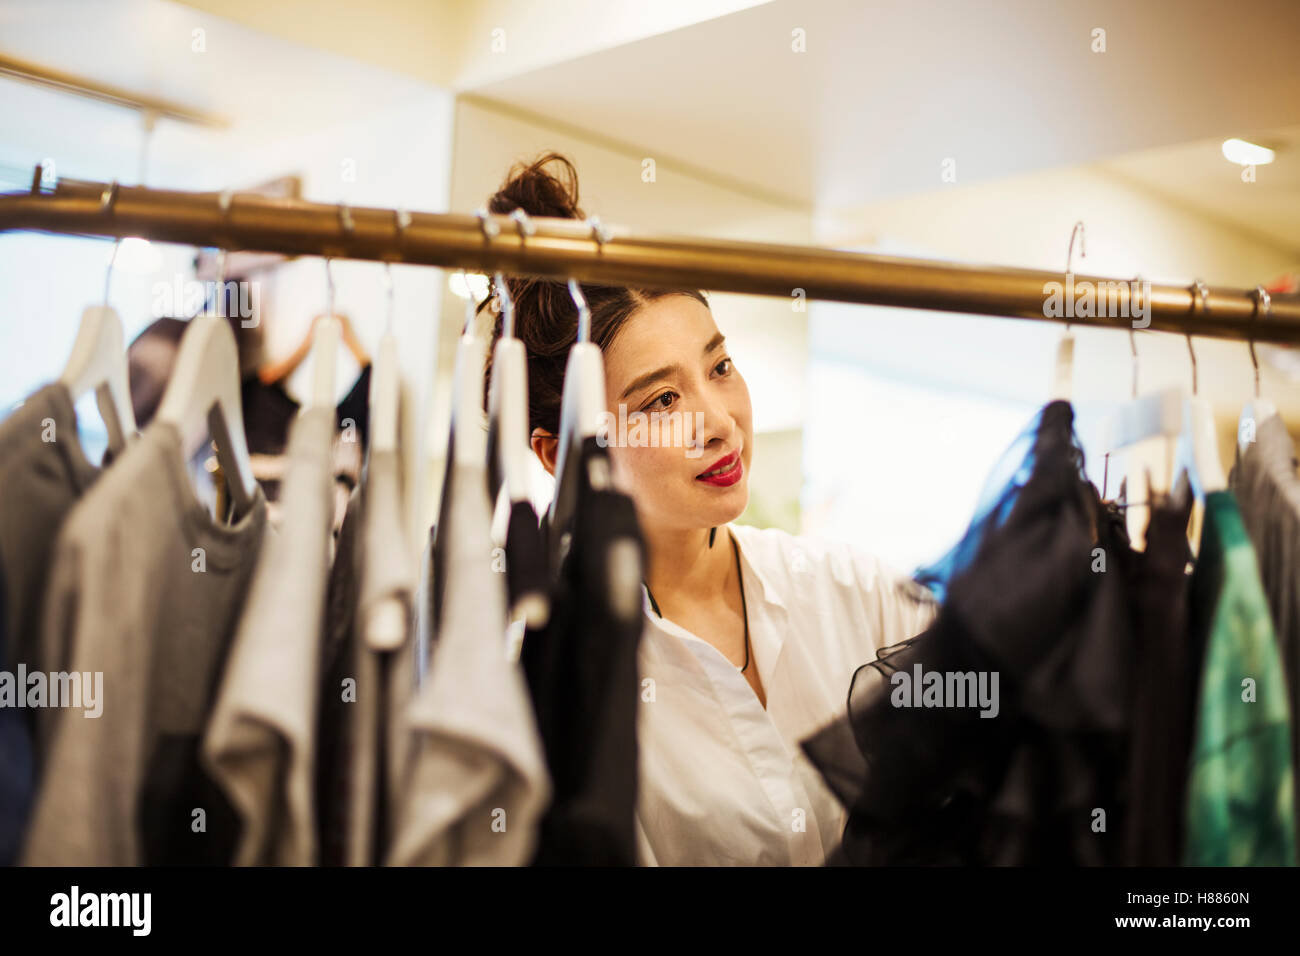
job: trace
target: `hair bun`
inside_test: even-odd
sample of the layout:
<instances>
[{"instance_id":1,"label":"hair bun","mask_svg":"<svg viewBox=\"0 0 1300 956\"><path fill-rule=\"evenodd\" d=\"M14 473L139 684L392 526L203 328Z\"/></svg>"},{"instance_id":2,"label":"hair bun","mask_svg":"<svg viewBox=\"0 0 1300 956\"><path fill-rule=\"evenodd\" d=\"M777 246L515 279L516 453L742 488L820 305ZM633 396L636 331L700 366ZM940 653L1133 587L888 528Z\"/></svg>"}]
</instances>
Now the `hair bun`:
<instances>
[{"instance_id":1,"label":"hair bun","mask_svg":"<svg viewBox=\"0 0 1300 956\"><path fill-rule=\"evenodd\" d=\"M504 184L490 199L487 206L489 213L507 215L520 208L530 216L579 219L586 218L578 203L577 171L571 161L559 153L548 152L527 163L517 163L511 167ZM556 164L556 171L547 168L550 164Z\"/></svg>"}]
</instances>

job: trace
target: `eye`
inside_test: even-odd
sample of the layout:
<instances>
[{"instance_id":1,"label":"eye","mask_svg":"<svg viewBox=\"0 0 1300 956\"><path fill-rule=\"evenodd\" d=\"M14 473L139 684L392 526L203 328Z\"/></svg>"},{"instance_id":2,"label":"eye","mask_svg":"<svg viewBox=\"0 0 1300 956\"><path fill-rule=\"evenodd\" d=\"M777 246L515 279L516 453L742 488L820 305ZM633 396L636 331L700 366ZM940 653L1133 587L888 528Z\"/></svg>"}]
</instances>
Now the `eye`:
<instances>
[{"instance_id":1,"label":"eye","mask_svg":"<svg viewBox=\"0 0 1300 956\"><path fill-rule=\"evenodd\" d=\"M671 406L673 397L677 394L670 390L661 394L644 406L644 410L664 410Z\"/></svg>"},{"instance_id":2,"label":"eye","mask_svg":"<svg viewBox=\"0 0 1300 956\"><path fill-rule=\"evenodd\" d=\"M721 360L715 367L714 371L720 375L727 375L732 369L731 359L728 357Z\"/></svg>"}]
</instances>

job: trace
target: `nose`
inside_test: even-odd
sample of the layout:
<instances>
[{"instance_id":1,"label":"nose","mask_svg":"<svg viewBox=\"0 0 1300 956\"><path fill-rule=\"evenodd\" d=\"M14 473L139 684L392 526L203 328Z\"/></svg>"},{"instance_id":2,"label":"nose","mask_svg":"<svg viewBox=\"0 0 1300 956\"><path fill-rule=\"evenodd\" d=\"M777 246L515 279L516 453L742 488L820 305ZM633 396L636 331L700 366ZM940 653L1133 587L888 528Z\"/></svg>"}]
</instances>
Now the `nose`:
<instances>
[{"instance_id":1,"label":"nose","mask_svg":"<svg viewBox=\"0 0 1300 956\"><path fill-rule=\"evenodd\" d=\"M690 449L699 452L725 447L734 437L737 427L736 420L720 395L715 394L712 389L706 389L689 424Z\"/></svg>"}]
</instances>

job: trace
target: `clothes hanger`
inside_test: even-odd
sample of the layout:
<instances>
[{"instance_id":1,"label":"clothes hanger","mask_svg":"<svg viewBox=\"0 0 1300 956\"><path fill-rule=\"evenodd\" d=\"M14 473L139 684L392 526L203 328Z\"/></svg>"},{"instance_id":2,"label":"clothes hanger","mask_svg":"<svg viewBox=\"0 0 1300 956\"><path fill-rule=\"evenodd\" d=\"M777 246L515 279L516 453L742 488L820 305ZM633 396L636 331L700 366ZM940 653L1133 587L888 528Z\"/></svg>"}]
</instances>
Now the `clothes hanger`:
<instances>
[{"instance_id":1,"label":"clothes hanger","mask_svg":"<svg viewBox=\"0 0 1300 956\"><path fill-rule=\"evenodd\" d=\"M376 356L369 394L370 413L369 454L372 458L375 453L395 453L398 448L398 425L400 401L400 369L398 363L397 345L393 330L394 321L395 291L389 264L385 262L385 271L388 305L385 327ZM400 599L390 596L376 601L366 612L364 626L367 645L378 651L394 651L404 643L408 628L407 608ZM400 494L397 500L371 502L368 507L394 508L401 512L402 503ZM399 214L399 230L404 227Z\"/></svg>"},{"instance_id":2,"label":"clothes hanger","mask_svg":"<svg viewBox=\"0 0 1300 956\"><path fill-rule=\"evenodd\" d=\"M568 354L562 397L555 494L548 510L553 544L553 567L559 568L567 553L571 524L576 511L582 446L587 439L597 436L605 407L605 383L602 352L599 347L590 341L591 313L578 281L571 278L568 284L571 296L578 310L577 337ZM588 476L588 482L595 487L609 487L609 477L603 468ZM599 248L604 242L604 234L597 220L589 220L593 225L593 236Z\"/></svg>"},{"instance_id":3,"label":"clothes hanger","mask_svg":"<svg viewBox=\"0 0 1300 956\"><path fill-rule=\"evenodd\" d=\"M1209 401L1198 394L1197 363L1190 332L1186 335L1192 370L1192 394L1183 398L1184 421L1180 436L1178 463L1188 470L1192 488L1198 499L1203 499L1206 494L1226 490L1227 481L1219 454L1214 415ZM1198 278L1193 285L1201 300L1203 310L1209 312L1208 286Z\"/></svg>"},{"instance_id":4,"label":"clothes hanger","mask_svg":"<svg viewBox=\"0 0 1300 956\"><path fill-rule=\"evenodd\" d=\"M475 330L476 305L472 295L466 298L463 332L458 341L454 367L447 455L439 505L439 516L434 529L433 550L434 607L433 624L435 634L440 623L442 596L448 588L448 576L454 573L454 566L448 559L449 518L452 512L453 475L458 466L483 466L486 461L487 435L480 418L482 407L482 379L487 352L485 340ZM490 508L486 484L475 488L467 484L460 493L483 494L485 507ZM464 274L466 288L469 288L468 276Z\"/></svg>"},{"instance_id":5,"label":"clothes hanger","mask_svg":"<svg viewBox=\"0 0 1300 956\"><path fill-rule=\"evenodd\" d=\"M326 315L315 322L312 335L311 356L312 381L311 394L303 410L323 408L334 409L338 345L341 333L341 323L333 315L334 284L329 259L324 260L328 286L328 306Z\"/></svg>"},{"instance_id":6,"label":"clothes hanger","mask_svg":"<svg viewBox=\"0 0 1300 956\"><path fill-rule=\"evenodd\" d=\"M214 299L214 309L190 320L181 341L178 355L156 416L158 420L170 423L180 431L184 457L188 460L201 448L208 434L216 440L218 461L223 471L237 513L245 513L254 500L257 487L247 449L240 396L240 380L237 344L227 319L220 315ZM226 254L224 249L218 253L218 295L224 295Z\"/></svg>"},{"instance_id":7,"label":"clothes hanger","mask_svg":"<svg viewBox=\"0 0 1300 956\"><path fill-rule=\"evenodd\" d=\"M498 272L494 278L498 302L503 319L502 333L494 348L488 406L489 422L488 428L489 494L495 500L503 485L511 503L529 500L530 480L528 457L531 453L528 440L528 389L526 349L522 341L515 336L514 305L502 273Z\"/></svg>"},{"instance_id":8,"label":"clothes hanger","mask_svg":"<svg viewBox=\"0 0 1300 956\"><path fill-rule=\"evenodd\" d=\"M1277 409L1274 402L1260 396L1260 372L1253 338L1248 338L1248 346L1254 372L1255 389L1253 398L1245 403L1239 421L1238 434L1238 452L1243 455L1255 438L1259 424L1276 415ZM1265 318L1271 313L1271 297L1261 284L1255 289L1256 303L1255 318Z\"/></svg>"},{"instance_id":9,"label":"clothes hanger","mask_svg":"<svg viewBox=\"0 0 1300 956\"><path fill-rule=\"evenodd\" d=\"M108 447L115 456L120 454L129 438L135 435L137 428L130 395L128 369L122 322L117 312L109 306L109 292L116 255L121 242L120 237L114 244L105 280L103 304L88 306L83 312L70 356L58 381L68 389L74 403L93 388L98 407L108 435ZM111 214L119 185L114 181L101 196L101 209Z\"/></svg>"},{"instance_id":10,"label":"clothes hanger","mask_svg":"<svg viewBox=\"0 0 1300 956\"><path fill-rule=\"evenodd\" d=\"M387 296L387 311L384 330L379 343L370 384L370 429L369 440L371 452L395 452L398 447L400 388L400 371L396 338L394 334L395 290L390 265L385 263L385 281Z\"/></svg>"},{"instance_id":11,"label":"clothes hanger","mask_svg":"<svg viewBox=\"0 0 1300 956\"><path fill-rule=\"evenodd\" d=\"M1155 438L1163 439L1159 447L1142 456L1144 466L1137 469L1129 468L1123 486L1127 496L1136 497L1135 501L1126 503L1127 508L1147 504L1150 500L1153 485L1161 489L1170 488L1177 439L1183 432L1185 391L1178 387L1167 388L1140 397L1138 391L1138 356L1135 331L1131 326L1129 331L1132 356L1132 380L1131 399L1117 410L1109 424L1107 463L1110 456ZM1140 275L1132 288L1141 288ZM1152 465L1156 480L1152 480Z\"/></svg>"},{"instance_id":12,"label":"clothes hanger","mask_svg":"<svg viewBox=\"0 0 1300 956\"><path fill-rule=\"evenodd\" d=\"M489 397L488 457L489 461L489 496L494 502L503 491L512 507L519 502L531 503L528 456L532 454L528 444L528 397L526 352L524 344L514 334L514 305L502 273L497 272L494 279L500 309L503 317L502 334L494 348ZM542 628L550 616L550 597L543 591L527 591L519 596L511 610L512 619L522 617L527 628Z\"/></svg>"},{"instance_id":13,"label":"clothes hanger","mask_svg":"<svg viewBox=\"0 0 1300 956\"><path fill-rule=\"evenodd\" d=\"M1066 321L1062 335L1057 347L1052 399L1070 401L1072 397L1074 357L1074 337L1071 331L1070 323ZM1077 221L1073 227L1067 252L1067 261L1065 271L1067 278L1071 275L1074 241L1077 234L1079 239L1081 257L1086 257L1085 233L1083 221Z\"/></svg>"},{"instance_id":14,"label":"clothes hanger","mask_svg":"<svg viewBox=\"0 0 1300 956\"><path fill-rule=\"evenodd\" d=\"M342 340L361 369L370 364L371 359L352 326L348 316L341 314L336 314L332 304L333 280L326 266L331 299L325 314L316 316L299 344L291 354L281 361L269 363L258 369L257 375L263 385L273 385L283 381L298 368L311 351L316 325L322 318L334 317L340 322ZM346 205L340 205L338 212L341 227L344 232L349 232L355 227L350 211Z\"/></svg>"}]
</instances>

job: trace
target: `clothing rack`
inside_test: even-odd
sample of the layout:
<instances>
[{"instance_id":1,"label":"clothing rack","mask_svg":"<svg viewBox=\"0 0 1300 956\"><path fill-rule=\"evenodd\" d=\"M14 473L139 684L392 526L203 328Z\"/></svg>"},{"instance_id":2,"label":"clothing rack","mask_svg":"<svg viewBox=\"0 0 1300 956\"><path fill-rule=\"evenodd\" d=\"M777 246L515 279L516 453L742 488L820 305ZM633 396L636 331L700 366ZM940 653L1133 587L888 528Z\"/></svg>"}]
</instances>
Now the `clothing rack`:
<instances>
[{"instance_id":1,"label":"clothing rack","mask_svg":"<svg viewBox=\"0 0 1300 956\"><path fill-rule=\"evenodd\" d=\"M1046 316L1047 283L1065 283L1066 273L945 263L804 246L636 234L590 221L516 216L415 213L263 197L254 194L176 191L63 179L46 189L38 166L29 192L0 194L0 232L23 230L122 238L133 236L200 247L428 265L487 273L531 274L593 283L753 294L823 300L975 314L1131 330L1131 277L1120 279L1073 275L1074 287L1086 281L1110 290L1120 318ZM1300 344L1300 301L1271 302L1257 291L1152 283L1144 296L1150 308L1147 330L1245 341Z\"/></svg>"}]
</instances>

